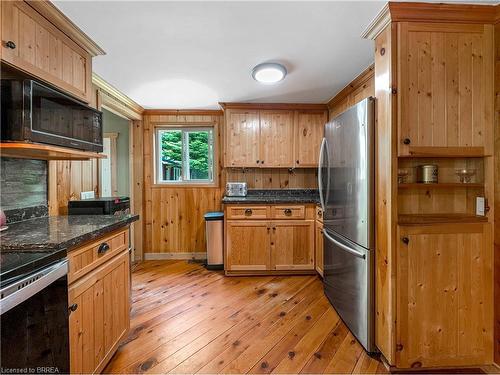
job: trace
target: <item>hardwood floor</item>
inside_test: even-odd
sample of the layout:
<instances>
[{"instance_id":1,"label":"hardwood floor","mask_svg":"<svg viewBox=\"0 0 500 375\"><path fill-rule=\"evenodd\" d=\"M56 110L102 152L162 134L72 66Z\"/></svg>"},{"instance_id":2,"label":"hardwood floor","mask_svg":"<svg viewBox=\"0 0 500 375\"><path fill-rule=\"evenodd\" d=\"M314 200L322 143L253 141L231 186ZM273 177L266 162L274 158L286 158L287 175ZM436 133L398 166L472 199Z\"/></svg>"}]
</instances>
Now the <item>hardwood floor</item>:
<instances>
[{"instance_id":1,"label":"hardwood floor","mask_svg":"<svg viewBox=\"0 0 500 375\"><path fill-rule=\"evenodd\" d=\"M130 334L103 372L110 373L251 373L387 373L386 369L380 361L367 355L339 318L324 296L321 281L315 276L226 277L220 272L208 271L198 264L191 264L184 261L149 261L138 265L133 274L131 325Z\"/></svg>"}]
</instances>

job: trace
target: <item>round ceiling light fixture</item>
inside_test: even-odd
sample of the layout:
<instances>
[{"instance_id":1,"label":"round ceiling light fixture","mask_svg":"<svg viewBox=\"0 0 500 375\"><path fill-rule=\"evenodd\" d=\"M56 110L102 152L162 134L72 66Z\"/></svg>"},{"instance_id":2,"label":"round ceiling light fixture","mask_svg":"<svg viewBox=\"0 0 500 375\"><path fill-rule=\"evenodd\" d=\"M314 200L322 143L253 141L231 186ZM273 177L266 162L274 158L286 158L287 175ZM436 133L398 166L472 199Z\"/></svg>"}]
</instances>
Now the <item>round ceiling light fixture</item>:
<instances>
[{"instance_id":1,"label":"round ceiling light fixture","mask_svg":"<svg viewBox=\"0 0 500 375\"><path fill-rule=\"evenodd\" d=\"M252 73L252 77L258 82L265 84L273 84L282 81L285 77L287 73L286 68L282 65L277 63L261 63L253 68Z\"/></svg>"}]
</instances>

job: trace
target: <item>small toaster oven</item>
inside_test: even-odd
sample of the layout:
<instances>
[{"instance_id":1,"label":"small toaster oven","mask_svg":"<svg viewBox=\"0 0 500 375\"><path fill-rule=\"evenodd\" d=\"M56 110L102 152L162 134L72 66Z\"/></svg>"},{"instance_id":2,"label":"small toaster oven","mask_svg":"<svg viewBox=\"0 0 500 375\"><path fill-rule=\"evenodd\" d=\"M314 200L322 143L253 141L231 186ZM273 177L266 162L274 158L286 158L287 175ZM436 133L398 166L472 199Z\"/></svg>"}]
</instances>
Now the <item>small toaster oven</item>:
<instances>
[{"instance_id":1,"label":"small toaster oven","mask_svg":"<svg viewBox=\"0 0 500 375\"><path fill-rule=\"evenodd\" d=\"M226 184L226 196L240 197L243 196L243 197L247 195L247 183L241 182L231 182Z\"/></svg>"}]
</instances>

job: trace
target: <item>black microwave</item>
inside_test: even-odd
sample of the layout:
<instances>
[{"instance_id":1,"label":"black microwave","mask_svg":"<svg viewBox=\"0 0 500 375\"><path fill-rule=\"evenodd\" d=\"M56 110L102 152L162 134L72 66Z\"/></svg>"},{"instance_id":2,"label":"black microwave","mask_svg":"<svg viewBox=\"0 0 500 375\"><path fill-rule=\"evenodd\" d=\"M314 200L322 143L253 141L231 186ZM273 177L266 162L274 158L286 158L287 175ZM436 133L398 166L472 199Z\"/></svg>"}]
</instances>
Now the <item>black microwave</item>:
<instances>
[{"instance_id":1,"label":"black microwave","mask_svg":"<svg viewBox=\"0 0 500 375\"><path fill-rule=\"evenodd\" d=\"M24 141L49 144L89 151L103 152L102 116L101 112L59 91L39 82L27 79L21 80L1 79L1 141Z\"/></svg>"}]
</instances>

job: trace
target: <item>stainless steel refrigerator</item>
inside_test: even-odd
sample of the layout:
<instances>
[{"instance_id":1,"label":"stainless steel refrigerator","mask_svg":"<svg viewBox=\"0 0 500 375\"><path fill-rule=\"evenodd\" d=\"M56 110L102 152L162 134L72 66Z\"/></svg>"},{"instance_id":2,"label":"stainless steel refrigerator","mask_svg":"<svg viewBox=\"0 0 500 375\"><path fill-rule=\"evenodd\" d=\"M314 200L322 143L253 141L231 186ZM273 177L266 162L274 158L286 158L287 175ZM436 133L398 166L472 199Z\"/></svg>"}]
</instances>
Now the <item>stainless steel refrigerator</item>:
<instances>
[{"instance_id":1,"label":"stainless steel refrigerator","mask_svg":"<svg viewBox=\"0 0 500 375\"><path fill-rule=\"evenodd\" d=\"M323 207L324 275L324 289L326 295L344 322L368 352L375 352L374 337L374 230L374 171L375 165L374 138L375 134L374 113L374 98L367 98L338 116L325 125L323 142L321 146L318 176L321 203Z\"/></svg>"}]
</instances>

